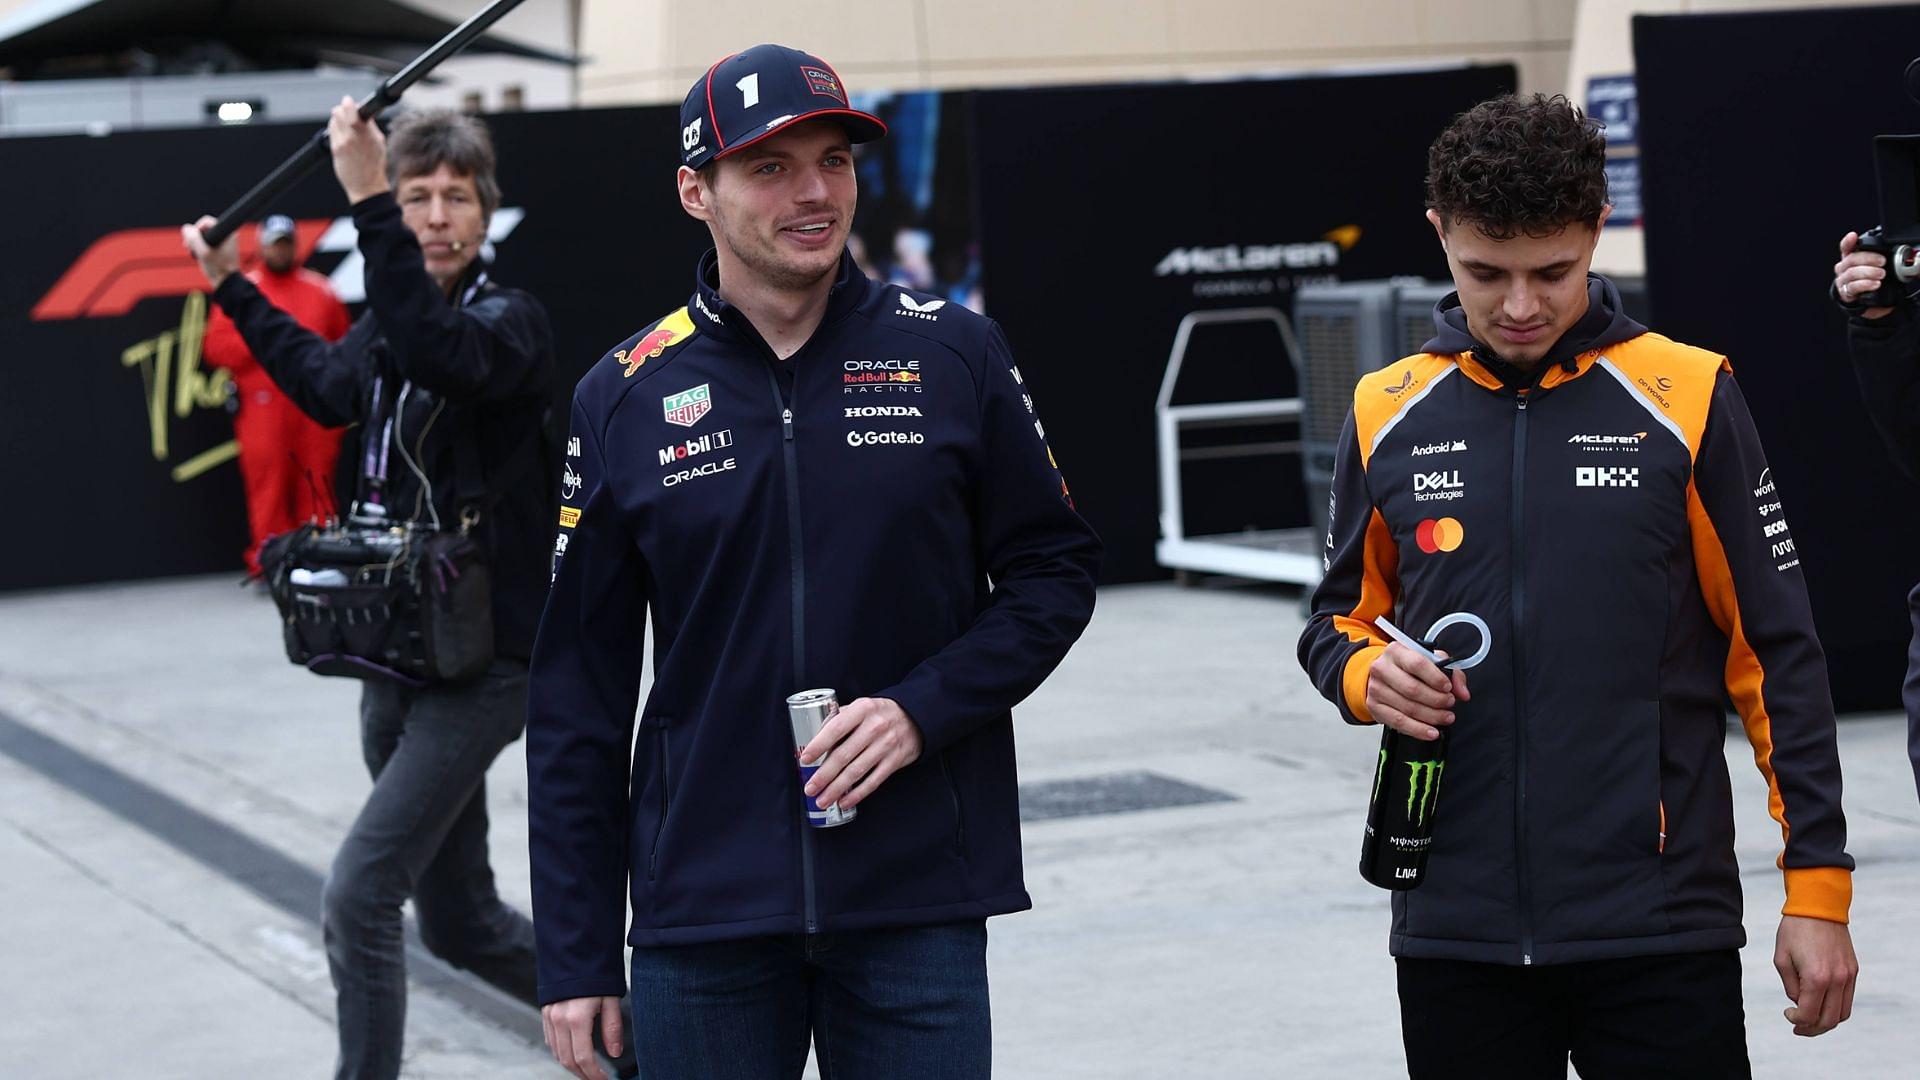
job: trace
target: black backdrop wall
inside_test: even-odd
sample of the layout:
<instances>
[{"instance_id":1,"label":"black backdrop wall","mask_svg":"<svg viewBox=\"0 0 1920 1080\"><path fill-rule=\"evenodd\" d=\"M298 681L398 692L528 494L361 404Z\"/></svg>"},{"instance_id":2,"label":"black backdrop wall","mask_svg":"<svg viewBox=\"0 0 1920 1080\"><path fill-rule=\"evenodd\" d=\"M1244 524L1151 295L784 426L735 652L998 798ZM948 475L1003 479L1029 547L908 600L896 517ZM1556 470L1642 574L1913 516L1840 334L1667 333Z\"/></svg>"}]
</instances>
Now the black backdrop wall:
<instances>
[{"instance_id":1,"label":"black backdrop wall","mask_svg":"<svg viewBox=\"0 0 1920 1080\"><path fill-rule=\"evenodd\" d=\"M1153 402L1178 320L1195 308L1268 304L1283 307L1300 281L1445 273L1420 207L1425 146L1455 112L1514 85L1514 68L1504 65L1370 76L872 97L896 133L863 155L859 237L872 270L979 305L1005 323L1079 502L1108 542L1107 581L1158 578ZM218 378L196 363L205 282L180 250L176 225L228 202L310 134L311 124L0 141L0 184L26 212L10 219L7 269L0 277L0 360L8 366L0 406L1 589L234 569L245 540L243 505ZM584 368L633 330L687 300L693 262L708 240L673 198L677 110L661 107L492 116L506 208L525 213L497 243L494 276L528 289L548 306L561 363L553 391L561 404ZM1190 533L1306 524L1297 457L1271 457L1187 467ZM1296 383L1275 338L1227 328L1199 334L1179 401L1293 395ZM273 208L297 218L310 267L354 280L351 247L337 230L347 208L330 174L315 174Z\"/></svg>"},{"instance_id":2,"label":"black backdrop wall","mask_svg":"<svg viewBox=\"0 0 1920 1080\"><path fill-rule=\"evenodd\" d=\"M987 309L1006 329L1079 507L1108 544L1103 575L1107 581L1140 581L1167 575L1153 560L1158 528L1154 401L1179 321L1195 309L1273 305L1288 311L1292 288L1304 281L1415 275L1445 278L1445 261L1422 214L1426 148L1455 114L1516 85L1513 67L1501 65L1426 72L1242 82L979 92L974 104ZM1183 474L1189 534L1306 525L1308 517L1298 457L1280 456L1190 465ZM1175 403L1296 394L1296 384L1274 332L1227 328L1197 333ZM1277 269L1233 270L1232 263L1267 257L1252 250L1283 245Z\"/></svg>"},{"instance_id":3,"label":"black backdrop wall","mask_svg":"<svg viewBox=\"0 0 1920 1080\"><path fill-rule=\"evenodd\" d=\"M1636 17L1633 24L1640 107L1650 302L1658 331L1729 356L1762 435L1791 521L1829 662L1836 701L1842 709L1896 708L1909 633L1904 596L1920 574L1920 518L1911 484L1893 470L1863 411L1846 352L1844 319L1825 298L1841 235L1876 223L1871 135L1920 131L1920 109L1902 91L1901 72L1920 47L1920 7L1905 6L1724 15Z\"/></svg>"},{"instance_id":4,"label":"black backdrop wall","mask_svg":"<svg viewBox=\"0 0 1920 1080\"><path fill-rule=\"evenodd\" d=\"M0 278L0 361L6 365L6 390L0 394L0 515L0 589L234 569L247 532L237 471L219 451L233 433L211 372L197 369L197 328L206 282L180 248L177 225L224 205L310 135L313 124L253 128L163 131L87 137L0 140L0 176L17 211L9 220L6 272ZM548 307L563 368L555 384L562 394L606 348L683 300L706 232L679 212L673 194L675 109L505 114L490 119L500 151L499 172L506 208L524 208L525 216L497 246L496 278L529 288ZM302 221L301 244L311 249L347 208L331 173L321 170L274 207ZM323 273L333 270L345 253L320 251L308 264Z\"/></svg>"}]
</instances>

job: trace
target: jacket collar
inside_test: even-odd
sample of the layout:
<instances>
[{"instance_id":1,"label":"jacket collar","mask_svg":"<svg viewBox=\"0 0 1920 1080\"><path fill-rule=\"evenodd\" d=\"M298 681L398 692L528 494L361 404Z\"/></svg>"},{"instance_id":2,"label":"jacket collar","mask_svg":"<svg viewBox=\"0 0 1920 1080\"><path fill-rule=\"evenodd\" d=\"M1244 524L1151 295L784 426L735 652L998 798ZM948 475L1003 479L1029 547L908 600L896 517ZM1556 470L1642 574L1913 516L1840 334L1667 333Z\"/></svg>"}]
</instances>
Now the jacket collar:
<instances>
[{"instance_id":1,"label":"jacket collar","mask_svg":"<svg viewBox=\"0 0 1920 1080\"><path fill-rule=\"evenodd\" d=\"M1436 305L1433 316L1437 333L1422 346L1426 353L1453 356L1466 376L1492 390L1549 389L1584 373L1603 350L1645 333L1647 329L1625 313L1617 288L1604 275L1588 274L1588 308L1586 314L1562 335L1530 375L1504 362L1491 349L1470 334L1457 292L1448 294Z\"/></svg>"},{"instance_id":2,"label":"jacket collar","mask_svg":"<svg viewBox=\"0 0 1920 1080\"><path fill-rule=\"evenodd\" d=\"M724 339L762 341L759 333L740 310L727 302L719 295L717 252L710 248L700 259L697 266L695 289L689 305L689 316L699 330ZM843 249L821 327L825 328L842 320L866 301L874 284L860 270L850 254Z\"/></svg>"}]
</instances>

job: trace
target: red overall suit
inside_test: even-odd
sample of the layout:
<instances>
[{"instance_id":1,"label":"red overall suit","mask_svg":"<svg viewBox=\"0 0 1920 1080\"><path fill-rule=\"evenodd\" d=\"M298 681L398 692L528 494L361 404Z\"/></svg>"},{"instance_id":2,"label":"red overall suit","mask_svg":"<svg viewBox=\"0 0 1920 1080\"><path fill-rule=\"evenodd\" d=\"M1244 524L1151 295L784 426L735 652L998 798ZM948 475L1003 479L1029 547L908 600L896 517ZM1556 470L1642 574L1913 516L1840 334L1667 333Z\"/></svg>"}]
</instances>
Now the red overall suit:
<instances>
[{"instance_id":1,"label":"red overall suit","mask_svg":"<svg viewBox=\"0 0 1920 1080\"><path fill-rule=\"evenodd\" d=\"M326 428L309 418L280 391L255 359L224 312L215 308L209 319L203 349L204 363L232 371L239 407L235 421L241 472L246 487L251 540L244 556L250 572L258 572L257 552L263 540L323 514L331 503L334 469L343 430ZM330 341L338 340L350 327L350 317L325 277L301 267L280 275L258 265L244 274L272 304L294 317L297 322Z\"/></svg>"}]
</instances>

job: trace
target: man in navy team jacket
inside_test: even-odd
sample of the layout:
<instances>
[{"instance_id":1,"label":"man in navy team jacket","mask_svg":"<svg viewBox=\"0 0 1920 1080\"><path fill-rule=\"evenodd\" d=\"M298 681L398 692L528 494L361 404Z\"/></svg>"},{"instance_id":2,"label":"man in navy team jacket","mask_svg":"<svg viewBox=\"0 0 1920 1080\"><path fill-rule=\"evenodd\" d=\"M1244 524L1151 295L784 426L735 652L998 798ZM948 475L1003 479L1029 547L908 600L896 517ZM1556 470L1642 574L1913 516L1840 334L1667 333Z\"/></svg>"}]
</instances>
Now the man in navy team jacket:
<instances>
[{"instance_id":1,"label":"man in navy team jacket","mask_svg":"<svg viewBox=\"0 0 1920 1080\"><path fill-rule=\"evenodd\" d=\"M550 1047L575 1075L595 1080L592 1031L619 1047L623 941L632 945L632 1038L646 1076L799 1077L810 1043L835 1077L985 1077L990 1057L984 918L1031 906L1022 878L1011 710L1058 665L1091 617L1100 542L1076 512L999 327L953 303L867 280L844 251L857 200L851 144L883 136L884 124L851 108L834 69L806 53L766 44L722 60L693 86L682 108L680 202L713 233L688 304L633 335L589 372L575 391L552 587L533 660L528 746L533 887L541 998ZM802 754L821 765L807 792L859 815L831 830L808 826L785 697L813 687L835 687L845 707ZM647 610L652 609L656 680L635 725Z\"/></svg>"}]
</instances>

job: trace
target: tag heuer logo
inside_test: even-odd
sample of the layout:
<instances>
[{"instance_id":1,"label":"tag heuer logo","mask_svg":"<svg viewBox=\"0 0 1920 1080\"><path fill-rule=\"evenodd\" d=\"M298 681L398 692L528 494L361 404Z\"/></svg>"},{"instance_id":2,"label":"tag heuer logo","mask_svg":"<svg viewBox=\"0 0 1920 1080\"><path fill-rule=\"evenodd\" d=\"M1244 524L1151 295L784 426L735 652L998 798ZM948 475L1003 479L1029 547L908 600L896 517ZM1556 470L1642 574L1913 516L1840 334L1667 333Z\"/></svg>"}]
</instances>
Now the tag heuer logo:
<instances>
[{"instance_id":1,"label":"tag heuer logo","mask_svg":"<svg viewBox=\"0 0 1920 1080\"><path fill-rule=\"evenodd\" d=\"M924 302L920 302L903 292L899 297L900 308L894 314L937 321L937 315L933 314L946 305L947 301L937 299Z\"/></svg>"},{"instance_id":2,"label":"tag heuer logo","mask_svg":"<svg viewBox=\"0 0 1920 1080\"><path fill-rule=\"evenodd\" d=\"M663 398L663 407L666 421L677 426L691 427L711 411L710 384L703 384L681 393L669 395Z\"/></svg>"}]
</instances>

